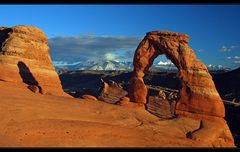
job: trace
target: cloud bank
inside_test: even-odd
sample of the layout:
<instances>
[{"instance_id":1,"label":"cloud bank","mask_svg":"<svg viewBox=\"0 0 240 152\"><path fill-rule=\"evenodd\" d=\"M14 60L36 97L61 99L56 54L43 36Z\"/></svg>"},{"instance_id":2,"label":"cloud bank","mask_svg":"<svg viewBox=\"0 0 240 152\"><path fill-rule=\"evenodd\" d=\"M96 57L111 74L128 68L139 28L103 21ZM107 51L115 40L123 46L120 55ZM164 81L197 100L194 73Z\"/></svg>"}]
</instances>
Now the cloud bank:
<instances>
[{"instance_id":1,"label":"cloud bank","mask_svg":"<svg viewBox=\"0 0 240 152\"><path fill-rule=\"evenodd\" d=\"M234 64L239 64L240 66L240 61L234 61Z\"/></svg>"},{"instance_id":2,"label":"cloud bank","mask_svg":"<svg viewBox=\"0 0 240 152\"><path fill-rule=\"evenodd\" d=\"M81 62L67 63L69 62L59 61L53 61L53 64L57 67L70 66L76 65L81 63Z\"/></svg>"},{"instance_id":3,"label":"cloud bank","mask_svg":"<svg viewBox=\"0 0 240 152\"><path fill-rule=\"evenodd\" d=\"M89 35L86 35L82 36L60 36L49 39L49 44L51 52L52 58L54 60L69 62L76 62L80 60L82 61L87 60L110 60L121 59L121 58L128 59L126 58L132 59L133 57L134 52L139 43L142 39L142 37L134 36L101 36ZM118 53L114 52L118 51Z\"/></svg>"}]
</instances>

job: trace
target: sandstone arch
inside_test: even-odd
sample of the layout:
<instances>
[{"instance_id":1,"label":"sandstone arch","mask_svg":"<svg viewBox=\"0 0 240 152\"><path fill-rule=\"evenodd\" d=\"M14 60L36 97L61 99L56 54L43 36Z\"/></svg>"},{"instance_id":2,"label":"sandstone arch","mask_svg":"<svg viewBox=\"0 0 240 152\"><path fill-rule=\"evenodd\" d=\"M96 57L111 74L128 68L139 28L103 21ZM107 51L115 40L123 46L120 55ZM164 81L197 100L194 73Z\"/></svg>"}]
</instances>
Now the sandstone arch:
<instances>
[{"instance_id":1,"label":"sandstone arch","mask_svg":"<svg viewBox=\"0 0 240 152\"><path fill-rule=\"evenodd\" d=\"M171 60L174 65L178 68L179 78L181 82L181 86L179 95L180 97L177 103L176 110L178 115L180 113L189 112L199 114L221 117L225 117L225 111L223 103L216 89L212 78L204 64L196 58L194 52L188 45L189 38L188 35L176 33L177 32L161 31L155 31L151 32L148 32L137 48L135 52L133 63L134 67L134 75L130 82L129 93L130 101L139 103L146 104L147 90L143 80L144 73L146 72L153 63L154 59L158 56L164 54L167 58Z\"/></svg>"}]
</instances>

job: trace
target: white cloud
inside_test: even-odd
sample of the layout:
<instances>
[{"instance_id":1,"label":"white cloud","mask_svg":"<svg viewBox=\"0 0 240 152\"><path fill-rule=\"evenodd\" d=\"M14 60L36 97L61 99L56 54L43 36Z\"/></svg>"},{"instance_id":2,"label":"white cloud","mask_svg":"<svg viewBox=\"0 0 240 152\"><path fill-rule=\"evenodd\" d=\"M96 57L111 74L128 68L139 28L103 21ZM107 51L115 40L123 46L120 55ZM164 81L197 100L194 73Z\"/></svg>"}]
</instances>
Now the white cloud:
<instances>
[{"instance_id":1,"label":"white cloud","mask_svg":"<svg viewBox=\"0 0 240 152\"><path fill-rule=\"evenodd\" d=\"M238 48L240 48L240 46L234 45L236 46L232 45L234 46L230 46L231 49Z\"/></svg>"},{"instance_id":2,"label":"white cloud","mask_svg":"<svg viewBox=\"0 0 240 152\"><path fill-rule=\"evenodd\" d=\"M76 65L82 62L67 63L69 62L59 61L52 61L54 65L54 66L58 67L67 66Z\"/></svg>"},{"instance_id":3,"label":"white cloud","mask_svg":"<svg viewBox=\"0 0 240 152\"><path fill-rule=\"evenodd\" d=\"M231 49L225 46L222 46L220 50L222 52L231 52Z\"/></svg>"},{"instance_id":4,"label":"white cloud","mask_svg":"<svg viewBox=\"0 0 240 152\"><path fill-rule=\"evenodd\" d=\"M235 64L240 64L240 61L234 61Z\"/></svg>"},{"instance_id":5,"label":"white cloud","mask_svg":"<svg viewBox=\"0 0 240 152\"><path fill-rule=\"evenodd\" d=\"M201 50L197 50L197 52L202 53L200 52L205 52L205 50L199 49Z\"/></svg>"},{"instance_id":6,"label":"white cloud","mask_svg":"<svg viewBox=\"0 0 240 152\"><path fill-rule=\"evenodd\" d=\"M239 48L240 48L240 46L236 45L233 45L228 47L224 45L220 48L221 53L222 52L228 52L237 51L234 49Z\"/></svg>"},{"instance_id":7,"label":"white cloud","mask_svg":"<svg viewBox=\"0 0 240 152\"><path fill-rule=\"evenodd\" d=\"M237 66L235 65L239 66L240 62L240 56L229 56L225 58L229 60L230 60L231 64L235 64L233 65Z\"/></svg>"},{"instance_id":8,"label":"white cloud","mask_svg":"<svg viewBox=\"0 0 240 152\"><path fill-rule=\"evenodd\" d=\"M112 53L107 53L104 55L104 59L108 61L114 60L118 59L118 56Z\"/></svg>"},{"instance_id":9,"label":"white cloud","mask_svg":"<svg viewBox=\"0 0 240 152\"><path fill-rule=\"evenodd\" d=\"M236 56L230 57L230 56L226 58L230 60L231 59L237 60L240 60L240 56Z\"/></svg>"}]
</instances>

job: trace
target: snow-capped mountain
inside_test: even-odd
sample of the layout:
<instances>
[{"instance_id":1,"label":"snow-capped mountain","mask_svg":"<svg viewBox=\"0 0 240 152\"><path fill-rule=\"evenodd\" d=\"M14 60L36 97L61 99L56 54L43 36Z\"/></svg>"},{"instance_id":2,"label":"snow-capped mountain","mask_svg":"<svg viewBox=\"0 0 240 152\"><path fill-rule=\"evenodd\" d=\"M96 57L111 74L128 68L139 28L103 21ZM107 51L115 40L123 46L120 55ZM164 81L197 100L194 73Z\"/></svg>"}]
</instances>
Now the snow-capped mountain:
<instances>
[{"instance_id":1,"label":"snow-capped mountain","mask_svg":"<svg viewBox=\"0 0 240 152\"><path fill-rule=\"evenodd\" d=\"M132 68L132 63L130 62L123 62L117 61L111 60L113 61L105 61L91 62L93 63L88 65L90 66L86 67L86 70L131 70Z\"/></svg>"}]
</instances>

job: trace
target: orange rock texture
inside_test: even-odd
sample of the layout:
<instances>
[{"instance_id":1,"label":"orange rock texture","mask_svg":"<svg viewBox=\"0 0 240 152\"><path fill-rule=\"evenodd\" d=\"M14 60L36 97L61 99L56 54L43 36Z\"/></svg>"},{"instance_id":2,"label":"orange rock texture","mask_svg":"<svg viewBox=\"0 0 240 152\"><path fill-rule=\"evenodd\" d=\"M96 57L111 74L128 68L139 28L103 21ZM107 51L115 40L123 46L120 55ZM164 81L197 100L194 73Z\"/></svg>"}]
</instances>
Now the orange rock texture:
<instances>
[{"instance_id":1,"label":"orange rock texture","mask_svg":"<svg viewBox=\"0 0 240 152\"><path fill-rule=\"evenodd\" d=\"M118 102L124 97L127 95L127 91L125 91L121 85L113 81L109 81L111 82L109 84L101 79L101 80L98 90L99 90L99 94L100 94L98 98L100 100L105 102L112 103L114 104Z\"/></svg>"},{"instance_id":2,"label":"orange rock texture","mask_svg":"<svg viewBox=\"0 0 240 152\"><path fill-rule=\"evenodd\" d=\"M19 83L24 83L30 86L33 85L38 86L40 93L44 94L48 94L60 96L69 96L63 91L60 80L51 61L50 52L47 39L44 33L39 29L35 27L29 26L15 26L13 27L0 27L0 43L1 47L0 52L0 69L1 73L0 76L0 80L5 81Z\"/></svg>"},{"instance_id":3,"label":"orange rock texture","mask_svg":"<svg viewBox=\"0 0 240 152\"><path fill-rule=\"evenodd\" d=\"M178 69L179 75L180 81L181 79L180 97L177 103L176 109L176 113L180 114L184 112L188 112L193 113L219 117L225 117L225 112L224 105L215 87L215 85L210 74L209 73L206 66L200 61L196 57L193 50L189 47L188 43L189 39L188 35L176 33L177 32L161 31L154 31L146 34L146 35L137 48L135 52L133 63L134 65L134 75L130 82L129 95L131 101L146 104L147 90L143 80L144 73L148 70L153 63L154 59L160 55L166 55Z\"/></svg>"},{"instance_id":4,"label":"orange rock texture","mask_svg":"<svg viewBox=\"0 0 240 152\"><path fill-rule=\"evenodd\" d=\"M82 98L88 100L92 100L97 101L97 98L91 95L86 95L88 94L84 95L83 94Z\"/></svg>"}]
</instances>

